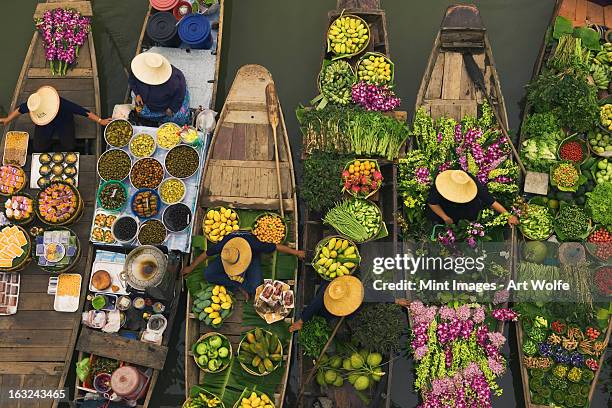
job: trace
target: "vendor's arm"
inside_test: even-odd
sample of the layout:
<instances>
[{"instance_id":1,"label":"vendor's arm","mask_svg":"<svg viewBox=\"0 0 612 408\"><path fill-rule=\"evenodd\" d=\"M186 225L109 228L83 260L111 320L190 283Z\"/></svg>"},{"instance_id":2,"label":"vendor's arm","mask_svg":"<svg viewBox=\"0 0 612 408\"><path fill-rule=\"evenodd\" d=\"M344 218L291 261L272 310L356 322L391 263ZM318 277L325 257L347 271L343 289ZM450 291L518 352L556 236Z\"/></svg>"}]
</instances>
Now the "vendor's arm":
<instances>
[{"instance_id":1,"label":"vendor's arm","mask_svg":"<svg viewBox=\"0 0 612 408\"><path fill-rule=\"evenodd\" d=\"M85 108L71 101L62 98L62 108L72 113L72 114L82 116L87 118L92 121L97 123L102 126L106 126L111 120L110 118L104 119L100 118L99 116Z\"/></svg>"},{"instance_id":2,"label":"vendor's arm","mask_svg":"<svg viewBox=\"0 0 612 408\"><path fill-rule=\"evenodd\" d=\"M26 104L22 104L19 108L10 113L7 117L1 118L0 119L0 124L7 126L5 125L7 125L17 118L22 114L28 112L22 112L22 106Z\"/></svg>"},{"instance_id":3,"label":"vendor's arm","mask_svg":"<svg viewBox=\"0 0 612 408\"><path fill-rule=\"evenodd\" d=\"M286 254L295 256L302 260L304 259L305 255L305 251L301 250L297 250L281 244L277 244L276 246L276 250L281 253L285 253Z\"/></svg>"},{"instance_id":4,"label":"vendor's arm","mask_svg":"<svg viewBox=\"0 0 612 408\"><path fill-rule=\"evenodd\" d=\"M190 274L194 269L208 258L208 256L206 252L204 252L201 254L195 259L193 261L190 265L184 267L181 272L183 276Z\"/></svg>"},{"instance_id":5,"label":"vendor's arm","mask_svg":"<svg viewBox=\"0 0 612 408\"><path fill-rule=\"evenodd\" d=\"M438 204L428 204L429 208L447 224L454 224L454 220L448 216L441 206Z\"/></svg>"},{"instance_id":6,"label":"vendor's arm","mask_svg":"<svg viewBox=\"0 0 612 408\"><path fill-rule=\"evenodd\" d=\"M304 323L309 321L323 309L324 305L324 294L326 285L322 285L312 300L303 310L301 314L301 318L293 323L289 328L289 332L291 333L297 330L298 331L302 329Z\"/></svg>"},{"instance_id":7,"label":"vendor's arm","mask_svg":"<svg viewBox=\"0 0 612 408\"><path fill-rule=\"evenodd\" d=\"M501 214L503 214L508 213L508 212L502 204L495 200L491 206L494 210ZM512 226L520 224L518 218L514 215L510 215L508 219L508 224Z\"/></svg>"}]
</instances>

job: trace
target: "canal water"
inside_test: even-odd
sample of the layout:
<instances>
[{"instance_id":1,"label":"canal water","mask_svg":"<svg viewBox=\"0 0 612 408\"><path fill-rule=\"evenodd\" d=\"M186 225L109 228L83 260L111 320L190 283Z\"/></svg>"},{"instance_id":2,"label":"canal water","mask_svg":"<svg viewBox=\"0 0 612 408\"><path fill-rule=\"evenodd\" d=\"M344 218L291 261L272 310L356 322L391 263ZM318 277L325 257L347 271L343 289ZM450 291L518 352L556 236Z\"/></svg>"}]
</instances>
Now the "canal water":
<instances>
[{"instance_id":1,"label":"canal water","mask_svg":"<svg viewBox=\"0 0 612 408\"><path fill-rule=\"evenodd\" d=\"M301 103L306 102L316 95L315 79L319 69L327 11L335 7L336 0L226 0L226 7L222 56L222 65L217 110L220 106L238 68L248 62L267 66L275 79L291 139L294 158L299 157L300 135L293 111ZM488 30L508 110L511 128L515 133L520 121L520 101L524 94L524 85L529 81L537 54L554 6L554 0L482 0L476 1ZM382 0L382 6L387 12L391 52L396 68L396 91L402 99L402 107L412 115L416 94L436 32L445 9L453 1L443 0ZM126 85L124 70L133 56L147 6L147 0L94 0L94 33L100 79L103 114L108 115L114 104L123 101ZM2 1L0 12L5 16L0 27L0 38L4 38L3 51L3 67L0 73L0 110L3 115L9 107L13 92L32 33L32 16L37 1L33 0ZM179 407L184 397L183 369L184 365L184 339L184 298L175 327L165 370L158 383L152 407ZM410 387L413 381L409 360L400 359L396 365L392 398L396 407L406 408L416 406L417 400ZM516 364L502 380L503 395L494 406L506 407L523 406L519 372ZM599 388L592 407L605 407L608 397L605 389ZM516 346L514 342L509 350L516 361ZM609 379L609 369L601 376ZM296 167L300 172L300 163L296 161ZM511 340L515 333L507 333Z\"/></svg>"}]
</instances>

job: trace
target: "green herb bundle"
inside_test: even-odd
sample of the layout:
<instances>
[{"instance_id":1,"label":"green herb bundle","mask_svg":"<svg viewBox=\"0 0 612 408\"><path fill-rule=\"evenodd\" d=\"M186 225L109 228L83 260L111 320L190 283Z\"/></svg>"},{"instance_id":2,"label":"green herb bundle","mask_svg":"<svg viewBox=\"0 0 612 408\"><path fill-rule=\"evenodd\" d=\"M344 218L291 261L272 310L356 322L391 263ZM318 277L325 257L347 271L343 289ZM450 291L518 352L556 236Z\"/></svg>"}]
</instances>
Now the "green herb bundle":
<instances>
[{"instance_id":1,"label":"green herb bundle","mask_svg":"<svg viewBox=\"0 0 612 408\"><path fill-rule=\"evenodd\" d=\"M559 240L562 241L579 241L583 240L588 236L590 228L590 221L585 211L580 207L576 205L563 205L560 209L554 222L555 231Z\"/></svg>"},{"instance_id":2,"label":"green herb bundle","mask_svg":"<svg viewBox=\"0 0 612 408\"><path fill-rule=\"evenodd\" d=\"M331 225L338 233L358 242L363 242L375 236L380 229L381 218L379 209L374 204L369 201L361 199L352 199L343 201L328 211L323 220L327 224Z\"/></svg>"},{"instance_id":3,"label":"green herb bundle","mask_svg":"<svg viewBox=\"0 0 612 408\"><path fill-rule=\"evenodd\" d=\"M594 221L607 227L608 228L612 228L612 182L606 182L597 184L593 191L589 193L586 193L587 197L587 207Z\"/></svg>"},{"instance_id":4,"label":"green herb bundle","mask_svg":"<svg viewBox=\"0 0 612 408\"><path fill-rule=\"evenodd\" d=\"M351 157L337 154L316 151L304 161L302 184L300 188L301 198L305 201L309 208L315 211L322 211L333 206L334 203L342 199L342 185L339 175L347 162L351 159Z\"/></svg>"},{"instance_id":5,"label":"green herb bundle","mask_svg":"<svg viewBox=\"0 0 612 408\"><path fill-rule=\"evenodd\" d=\"M302 346L306 355L312 357L318 358L322 351L331 334L331 329L325 319L319 316L314 316L313 318L305 323L299 333L299 342Z\"/></svg>"},{"instance_id":6,"label":"green herb bundle","mask_svg":"<svg viewBox=\"0 0 612 408\"><path fill-rule=\"evenodd\" d=\"M349 322L352 333L352 337L360 346L372 351L377 351L385 353L388 351L392 353L400 349L401 345L400 340L403 333L403 328L406 327L405 317L400 306L395 304L377 303L368 303L361 308Z\"/></svg>"}]
</instances>

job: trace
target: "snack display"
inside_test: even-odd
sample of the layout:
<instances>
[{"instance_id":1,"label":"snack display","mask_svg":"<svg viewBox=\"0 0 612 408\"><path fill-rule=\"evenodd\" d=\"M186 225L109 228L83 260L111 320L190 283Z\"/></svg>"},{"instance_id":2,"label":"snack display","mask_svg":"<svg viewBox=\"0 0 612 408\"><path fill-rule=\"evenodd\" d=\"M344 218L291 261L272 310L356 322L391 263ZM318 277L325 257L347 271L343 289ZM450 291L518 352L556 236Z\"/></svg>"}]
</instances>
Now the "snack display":
<instances>
[{"instance_id":1,"label":"snack display","mask_svg":"<svg viewBox=\"0 0 612 408\"><path fill-rule=\"evenodd\" d=\"M15 226L5 226L0 232L0 269L10 270L20 266L29 255L31 244L27 234L21 227Z\"/></svg>"},{"instance_id":2,"label":"snack display","mask_svg":"<svg viewBox=\"0 0 612 408\"><path fill-rule=\"evenodd\" d=\"M156 189L162 181L164 177L164 170L162 164L157 160L153 158L144 158L137 161L133 166L130 172L130 180L133 186L138 189L142 189L146 188L151 189Z\"/></svg>"},{"instance_id":3,"label":"snack display","mask_svg":"<svg viewBox=\"0 0 612 408\"><path fill-rule=\"evenodd\" d=\"M150 218L156 216L159 212L160 207L161 205L159 196L155 190L149 189L144 189L138 191L132 198L131 207L134 214L140 218Z\"/></svg>"},{"instance_id":4,"label":"snack display","mask_svg":"<svg viewBox=\"0 0 612 408\"><path fill-rule=\"evenodd\" d=\"M7 164L19 166L23 166L26 164L29 139L29 135L27 132L13 131L8 131L5 136L5 144L3 158L3 164Z\"/></svg>"},{"instance_id":5,"label":"snack display","mask_svg":"<svg viewBox=\"0 0 612 408\"><path fill-rule=\"evenodd\" d=\"M203 222L203 228L206 238L210 241L214 243L221 241L225 235L227 235L233 231L239 230L239 218L237 213L233 209L221 207L209 209Z\"/></svg>"},{"instance_id":6,"label":"snack display","mask_svg":"<svg viewBox=\"0 0 612 408\"><path fill-rule=\"evenodd\" d=\"M113 121L107 125L104 131L104 136L107 143L111 146L120 148L126 146L130 141L133 135L133 127L127 120L119 119Z\"/></svg>"},{"instance_id":7,"label":"snack display","mask_svg":"<svg viewBox=\"0 0 612 408\"><path fill-rule=\"evenodd\" d=\"M102 184L99 189L98 194L98 203L101 208L111 211L118 211L122 210L127 202L127 190L123 183L116 181L110 181Z\"/></svg>"},{"instance_id":8,"label":"snack display","mask_svg":"<svg viewBox=\"0 0 612 408\"><path fill-rule=\"evenodd\" d=\"M44 231L41 235L36 236L35 241L34 257L40 267L51 272L61 272L71 267L78 260L80 255L79 240L75 233L68 229L52 229Z\"/></svg>"},{"instance_id":9,"label":"snack display","mask_svg":"<svg viewBox=\"0 0 612 408\"><path fill-rule=\"evenodd\" d=\"M195 174L198 169L200 164L200 160L198 152L192 147L185 145L181 145L173 148L166 154L165 163L166 169L171 176L181 179L184 179L190 177Z\"/></svg>"},{"instance_id":10,"label":"snack display","mask_svg":"<svg viewBox=\"0 0 612 408\"><path fill-rule=\"evenodd\" d=\"M0 167L0 195L11 195L18 192L24 188L26 183L26 175L24 171L21 167L10 165L4 165Z\"/></svg>"},{"instance_id":11,"label":"snack display","mask_svg":"<svg viewBox=\"0 0 612 408\"><path fill-rule=\"evenodd\" d=\"M121 181L128 177L130 173L131 164L131 160L129 156L125 151L118 149L111 149L103 153L98 160L97 169L100 178L106 181L113 180Z\"/></svg>"},{"instance_id":12,"label":"snack display","mask_svg":"<svg viewBox=\"0 0 612 408\"><path fill-rule=\"evenodd\" d=\"M257 313L269 324L282 320L288 316L294 307L294 294L289 285L281 281L273 281L269 279L265 279L264 284L259 286L256 291L254 306Z\"/></svg>"},{"instance_id":13,"label":"snack display","mask_svg":"<svg viewBox=\"0 0 612 408\"><path fill-rule=\"evenodd\" d=\"M141 133L134 136L132 138L129 145L129 149L132 155L138 158L149 157L155 152L156 148L156 143L154 138L150 135L145 133Z\"/></svg>"},{"instance_id":14,"label":"snack display","mask_svg":"<svg viewBox=\"0 0 612 408\"><path fill-rule=\"evenodd\" d=\"M16 273L10 273L0 272L0 316L15 314L17 312L20 284L20 274Z\"/></svg>"},{"instance_id":15,"label":"snack display","mask_svg":"<svg viewBox=\"0 0 612 408\"><path fill-rule=\"evenodd\" d=\"M166 123L159 127L157 134L157 142L158 146L162 148L167 150L172 148L179 144L181 140L181 134L180 136L181 128L177 124L171 123Z\"/></svg>"},{"instance_id":16,"label":"snack display","mask_svg":"<svg viewBox=\"0 0 612 408\"><path fill-rule=\"evenodd\" d=\"M82 280L81 275L75 274L60 274L58 278L57 290L55 295L54 308L56 311L63 312L74 312L78 310L80 293L81 282Z\"/></svg>"},{"instance_id":17,"label":"snack display","mask_svg":"<svg viewBox=\"0 0 612 408\"><path fill-rule=\"evenodd\" d=\"M95 260L91 268L92 272L89 283L89 291L97 294L101 293L105 294L124 295L118 299L118 309L125 310L131 306L131 299L127 296L127 307L125 307L126 299L123 298L128 294L126 281L121 279L121 275L124 266L123 263L103 260Z\"/></svg>"},{"instance_id":18,"label":"snack display","mask_svg":"<svg viewBox=\"0 0 612 408\"><path fill-rule=\"evenodd\" d=\"M279 215L270 213L258 217L255 221L252 231L253 233L260 241L270 243L279 244L283 242L286 236L286 227L284 221Z\"/></svg>"},{"instance_id":19,"label":"snack display","mask_svg":"<svg viewBox=\"0 0 612 408\"><path fill-rule=\"evenodd\" d=\"M53 225L65 224L69 222L76 216L80 203L80 197L78 191L73 187L65 183L59 182L53 182L39 193L37 199L37 212L41 220L45 223Z\"/></svg>"},{"instance_id":20,"label":"snack display","mask_svg":"<svg viewBox=\"0 0 612 408\"><path fill-rule=\"evenodd\" d=\"M78 185L79 164L80 154L76 152L60 152L56 153L36 153L32 154L31 176L30 185L31 189L46 187L51 181L64 181L72 185Z\"/></svg>"},{"instance_id":21,"label":"snack display","mask_svg":"<svg viewBox=\"0 0 612 408\"><path fill-rule=\"evenodd\" d=\"M95 242L111 244L115 242L115 239L112 234L111 229L113 225L117 218L117 215L107 214L101 211L98 211L94 218L91 235L91 241Z\"/></svg>"},{"instance_id":22,"label":"snack display","mask_svg":"<svg viewBox=\"0 0 612 408\"><path fill-rule=\"evenodd\" d=\"M7 219L11 222L17 224L25 224L33 220L33 199L26 195L16 195L7 199L4 203L4 211Z\"/></svg>"},{"instance_id":23,"label":"snack display","mask_svg":"<svg viewBox=\"0 0 612 408\"><path fill-rule=\"evenodd\" d=\"M185 184L182 180L175 178L168 178L162 182L159 188L159 192L161 200L166 204L174 204L180 202L184 197L186 192L186 188Z\"/></svg>"}]
</instances>

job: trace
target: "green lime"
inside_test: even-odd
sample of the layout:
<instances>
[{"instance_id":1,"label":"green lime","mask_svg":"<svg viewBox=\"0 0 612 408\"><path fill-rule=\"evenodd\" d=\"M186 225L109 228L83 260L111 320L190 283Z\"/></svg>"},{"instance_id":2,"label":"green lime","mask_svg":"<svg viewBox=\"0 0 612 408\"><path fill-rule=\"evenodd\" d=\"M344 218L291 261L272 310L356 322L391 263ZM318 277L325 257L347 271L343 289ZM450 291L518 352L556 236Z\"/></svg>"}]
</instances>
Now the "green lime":
<instances>
[{"instance_id":1,"label":"green lime","mask_svg":"<svg viewBox=\"0 0 612 408\"><path fill-rule=\"evenodd\" d=\"M552 209L558 209L559 207L559 201L555 199L550 199L547 204L548 204L548 207Z\"/></svg>"}]
</instances>

